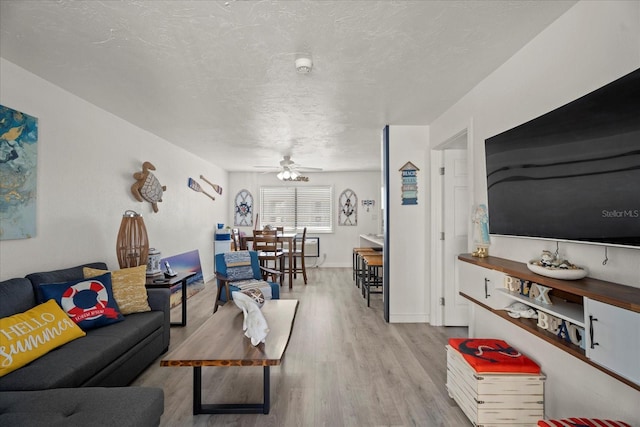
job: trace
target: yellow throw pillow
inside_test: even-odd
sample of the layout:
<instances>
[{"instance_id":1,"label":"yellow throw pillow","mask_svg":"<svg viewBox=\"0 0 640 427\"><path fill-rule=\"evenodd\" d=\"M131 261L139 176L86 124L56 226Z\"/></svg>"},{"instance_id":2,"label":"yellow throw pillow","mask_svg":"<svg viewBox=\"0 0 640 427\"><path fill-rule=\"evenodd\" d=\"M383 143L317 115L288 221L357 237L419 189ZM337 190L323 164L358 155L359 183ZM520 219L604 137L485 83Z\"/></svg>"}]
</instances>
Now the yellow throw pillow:
<instances>
[{"instance_id":1,"label":"yellow throw pillow","mask_svg":"<svg viewBox=\"0 0 640 427\"><path fill-rule=\"evenodd\" d=\"M0 377L5 375L33 361L60 346L75 339L85 336L86 334L60 307L54 299L48 301L22 313L0 319Z\"/></svg>"},{"instance_id":2,"label":"yellow throw pillow","mask_svg":"<svg viewBox=\"0 0 640 427\"><path fill-rule=\"evenodd\" d=\"M112 271L112 288L114 297L122 314L125 315L133 313L151 311L148 301L147 292L145 285L146 281L146 264L141 266ZM105 273L105 270L94 269L85 266L83 269L84 278L91 278Z\"/></svg>"}]
</instances>

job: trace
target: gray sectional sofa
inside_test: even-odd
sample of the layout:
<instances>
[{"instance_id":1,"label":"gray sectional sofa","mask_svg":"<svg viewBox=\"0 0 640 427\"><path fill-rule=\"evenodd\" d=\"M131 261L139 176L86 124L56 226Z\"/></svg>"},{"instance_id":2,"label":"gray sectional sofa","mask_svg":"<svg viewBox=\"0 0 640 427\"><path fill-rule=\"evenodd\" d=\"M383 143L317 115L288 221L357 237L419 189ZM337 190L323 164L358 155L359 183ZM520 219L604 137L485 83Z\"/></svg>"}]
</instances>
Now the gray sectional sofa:
<instances>
[{"instance_id":1,"label":"gray sectional sofa","mask_svg":"<svg viewBox=\"0 0 640 427\"><path fill-rule=\"evenodd\" d=\"M70 425L74 424L68 413L69 400L75 403L71 412L80 426L83 409L94 411L99 407L104 408L104 412L117 412L119 417L125 415L136 421L133 425L158 425L163 409L163 394L161 389L137 387L126 387L147 367L168 349L170 337L170 291L166 289L148 289L147 294L151 311L126 315L123 321L87 331L87 335L67 343L28 364L0 378L0 425L45 425L38 422L48 419L50 423L59 417ZM92 263L59 270L30 274L23 278L15 278L0 282L0 318L9 316L29 310L38 304L38 285L44 283L57 283L82 278L84 266L99 269L108 269L105 263ZM94 415L92 420L103 420L106 424L113 425L111 417L105 413L106 418ZM47 405L30 407L23 403L30 400ZM111 402L117 407L94 405L102 401ZM52 389L65 389L50 393L42 392ZM142 420L139 414L142 410L146 411Z\"/></svg>"}]
</instances>

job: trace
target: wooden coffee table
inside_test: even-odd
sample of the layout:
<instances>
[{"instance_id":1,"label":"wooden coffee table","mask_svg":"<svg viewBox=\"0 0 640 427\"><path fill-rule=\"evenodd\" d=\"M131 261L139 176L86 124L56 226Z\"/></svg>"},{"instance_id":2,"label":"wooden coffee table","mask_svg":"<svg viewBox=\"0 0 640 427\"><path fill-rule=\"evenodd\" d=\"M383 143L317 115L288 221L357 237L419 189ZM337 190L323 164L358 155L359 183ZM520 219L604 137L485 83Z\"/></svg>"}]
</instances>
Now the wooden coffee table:
<instances>
[{"instance_id":1,"label":"wooden coffee table","mask_svg":"<svg viewBox=\"0 0 640 427\"><path fill-rule=\"evenodd\" d=\"M280 365L289 341L298 305L298 300L267 300L262 308L263 313L270 329L266 342L253 347L249 338L245 337L242 329L243 319L242 311L231 302L224 305L199 328L160 362L160 366L176 367L193 366L193 414L269 413L270 405L270 366ZM263 366L263 403L215 404L202 404L201 370L203 366L225 367L234 366Z\"/></svg>"}]
</instances>

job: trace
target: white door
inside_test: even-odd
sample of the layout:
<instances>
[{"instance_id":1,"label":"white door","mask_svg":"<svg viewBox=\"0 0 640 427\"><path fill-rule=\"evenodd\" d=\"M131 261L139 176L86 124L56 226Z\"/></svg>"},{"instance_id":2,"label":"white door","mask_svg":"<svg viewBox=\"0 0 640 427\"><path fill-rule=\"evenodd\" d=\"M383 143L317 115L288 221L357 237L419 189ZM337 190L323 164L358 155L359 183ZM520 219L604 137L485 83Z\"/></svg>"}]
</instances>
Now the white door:
<instances>
[{"instance_id":1,"label":"white door","mask_svg":"<svg viewBox=\"0 0 640 427\"><path fill-rule=\"evenodd\" d=\"M468 326L468 301L460 296L455 275L457 254L467 252L467 239L470 220L470 211L468 189L467 154L466 150L454 149L445 149L444 155L443 214L444 233L443 256L444 311L444 326Z\"/></svg>"}]
</instances>

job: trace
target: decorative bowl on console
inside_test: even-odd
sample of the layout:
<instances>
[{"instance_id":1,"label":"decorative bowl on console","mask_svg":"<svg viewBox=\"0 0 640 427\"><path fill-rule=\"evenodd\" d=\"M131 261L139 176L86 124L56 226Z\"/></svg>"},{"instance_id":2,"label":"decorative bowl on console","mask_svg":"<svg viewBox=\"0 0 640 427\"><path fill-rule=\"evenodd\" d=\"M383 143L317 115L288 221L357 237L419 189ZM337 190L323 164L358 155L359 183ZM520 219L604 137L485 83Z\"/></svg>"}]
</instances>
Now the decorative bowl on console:
<instances>
[{"instance_id":1,"label":"decorative bowl on console","mask_svg":"<svg viewBox=\"0 0 640 427\"><path fill-rule=\"evenodd\" d=\"M534 273L548 277L565 280L577 280L586 277L588 273L587 269L578 267L572 268L568 268L546 267L538 264L538 260L533 260L527 263L528 269Z\"/></svg>"}]
</instances>

